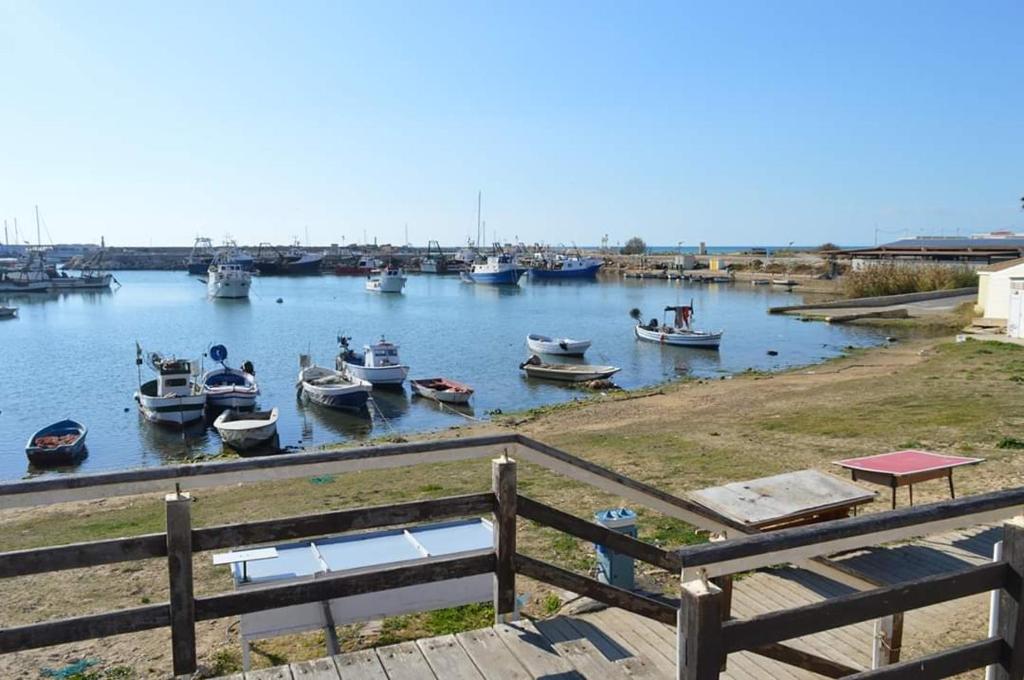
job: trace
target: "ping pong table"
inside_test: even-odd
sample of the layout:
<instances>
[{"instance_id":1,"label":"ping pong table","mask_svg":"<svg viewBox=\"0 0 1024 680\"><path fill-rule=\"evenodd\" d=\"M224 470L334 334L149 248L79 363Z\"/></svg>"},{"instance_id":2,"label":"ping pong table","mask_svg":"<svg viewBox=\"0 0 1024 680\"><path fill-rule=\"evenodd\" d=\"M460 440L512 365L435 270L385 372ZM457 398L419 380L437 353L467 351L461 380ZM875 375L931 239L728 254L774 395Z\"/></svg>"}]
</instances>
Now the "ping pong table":
<instances>
[{"instance_id":1,"label":"ping pong table","mask_svg":"<svg viewBox=\"0 0 1024 680\"><path fill-rule=\"evenodd\" d=\"M889 487L892 491L892 508L896 509L896 491L899 486L908 486L910 505L913 505L913 485L920 482L944 478L948 479L951 498L955 498L953 470L959 467L981 463L985 459L947 455L917 450L902 450L892 452L836 461L835 464L851 471L853 481L863 481Z\"/></svg>"}]
</instances>

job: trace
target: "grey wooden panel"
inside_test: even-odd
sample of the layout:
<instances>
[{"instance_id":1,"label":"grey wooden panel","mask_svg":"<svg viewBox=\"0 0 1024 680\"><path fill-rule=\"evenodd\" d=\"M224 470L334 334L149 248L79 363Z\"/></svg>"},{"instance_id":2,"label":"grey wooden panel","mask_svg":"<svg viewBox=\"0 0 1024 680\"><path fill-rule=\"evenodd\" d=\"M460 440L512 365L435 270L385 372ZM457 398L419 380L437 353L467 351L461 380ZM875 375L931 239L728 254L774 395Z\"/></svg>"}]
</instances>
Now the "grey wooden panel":
<instances>
[{"instance_id":1,"label":"grey wooden panel","mask_svg":"<svg viewBox=\"0 0 1024 680\"><path fill-rule=\"evenodd\" d=\"M294 663L290 667L294 680L339 680L340 676L334 661L330 658L322 658L318 659Z\"/></svg>"},{"instance_id":2,"label":"grey wooden panel","mask_svg":"<svg viewBox=\"0 0 1024 680\"><path fill-rule=\"evenodd\" d=\"M387 680L387 676L377 656L373 650L359 650L359 651L338 655L333 658L342 680Z\"/></svg>"},{"instance_id":3,"label":"grey wooden panel","mask_svg":"<svg viewBox=\"0 0 1024 680\"><path fill-rule=\"evenodd\" d=\"M377 655L389 680L418 680L435 677L416 643L411 641L377 648Z\"/></svg>"},{"instance_id":4,"label":"grey wooden panel","mask_svg":"<svg viewBox=\"0 0 1024 680\"><path fill-rule=\"evenodd\" d=\"M647 642L643 637L637 635L630 625L614 615L611 609L586 615L586 618L618 644L630 650L633 655L642 659L657 668L658 674L670 677L676 677L675 663L656 647ZM672 652L674 660L675 651L673 648Z\"/></svg>"},{"instance_id":5,"label":"grey wooden panel","mask_svg":"<svg viewBox=\"0 0 1024 680\"><path fill-rule=\"evenodd\" d=\"M482 680L483 677L463 648L459 644L453 634L417 640L417 645L436 677L446 680Z\"/></svg>"},{"instance_id":6,"label":"grey wooden panel","mask_svg":"<svg viewBox=\"0 0 1024 680\"><path fill-rule=\"evenodd\" d=\"M245 680L293 680L293 676L290 670L287 666L278 666L276 667L249 671L244 674Z\"/></svg>"},{"instance_id":7,"label":"grey wooden panel","mask_svg":"<svg viewBox=\"0 0 1024 680\"><path fill-rule=\"evenodd\" d=\"M605 658L591 642L578 634L574 628L561 617L533 622L535 627L551 644L559 655L571 663L574 668L587 678L616 680L629 678L626 669Z\"/></svg>"},{"instance_id":8,"label":"grey wooden panel","mask_svg":"<svg viewBox=\"0 0 1024 680\"><path fill-rule=\"evenodd\" d=\"M487 680L534 680L531 676L501 640L492 628L464 632L456 634L456 639L472 660Z\"/></svg>"},{"instance_id":9,"label":"grey wooden panel","mask_svg":"<svg viewBox=\"0 0 1024 680\"><path fill-rule=\"evenodd\" d=\"M576 672L569 661L562 658L547 639L527 619L512 623L495 625L494 629L502 641L529 672L538 678L553 676L568 679L576 678L582 680L582 676Z\"/></svg>"}]
</instances>

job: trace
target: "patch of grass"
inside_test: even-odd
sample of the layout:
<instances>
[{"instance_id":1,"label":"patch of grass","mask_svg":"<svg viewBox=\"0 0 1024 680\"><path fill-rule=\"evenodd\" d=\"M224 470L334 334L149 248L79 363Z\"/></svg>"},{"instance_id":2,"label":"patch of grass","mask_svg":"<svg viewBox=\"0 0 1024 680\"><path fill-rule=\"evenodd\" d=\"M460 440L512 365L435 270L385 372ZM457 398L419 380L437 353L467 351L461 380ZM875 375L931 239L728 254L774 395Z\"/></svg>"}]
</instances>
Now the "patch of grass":
<instances>
[{"instance_id":1,"label":"patch of grass","mask_svg":"<svg viewBox=\"0 0 1024 680\"><path fill-rule=\"evenodd\" d=\"M404 632L410 629L413 617L409 615L386 617L382 622L378 638L375 644L378 646L382 646L401 642L410 638Z\"/></svg>"},{"instance_id":2,"label":"patch of grass","mask_svg":"<svg viewBox=\"0 0 1024 680\"><path fill-rule=\"evenodd\" d=\"M478 603L437 610L427 613L426 617L425 628L431 636L447 635L469 630L485 628L491 626L494 622L494 612L493 605L489 603Z\"/></svg>"},{"instance_id":3,"label":"patch of grass","mask_svg":"<svg viewBox=\"0 0 1024 680\"><path fill-rule=\"evenodd\" d=\"M996 448L1003 449L1011 449L1015 450L1024 449L1024 440L1019 439L1012 437L1004 437L996 444Z\"/></svg>"},{"instance_id":4,"label":"patch of grass","mask_svg":"<svg viewBox=\"0 0 1024 680\"><path fill-rule=\"evenodd\" d=\"M419 491L423 493L435 493L444 490L443 486L439 484L427 484L419 487Z\"/></svg>"},{"instance_id":5,"label":"patch of grass","mask_svg":"<svg viewBox=\"0 0 1024 680\"><path fill-rule=\"evenodd\" d=\"M549 616L554 614L562 607L562 601L560 597L553 593L548 593L543 599L541 605L542 611Z\"/></svg>"},{"instance_id":6,"label":"patch of grass","mask_svg":"<svg viewBox=\"0 0 1024 680\"><path fill-rule=\"evenodd\" d=\"M844 290L850 298L880 296L971 287L977 285L977 272L967 267L956 267L941 265L912 265L883 262L875 264L864 269L847 273L843 279Z\"/></svg>"},{"instance_id":7,"label":"patch of grass","mask_svg":"<svg viewBox=\"0 0 1024 680\"><path fill-rule=\"evenodd\" d=\"M214 652L210 660L210 667L214 676L227 675L243 671L240 653L236 648L223 648Z\"/></svg>"},{"instance_id":8,"label":"patch of grass","mask_svg":"<svg viewBox=\"0 0 1024 680\"><path fill-rule=\"evenodd\" d=\"M658 515L652 515L641 522L641 538L662 548L676 548L682 546L708 542L706 534L698 533L693 526L679 520Z\"/></svg>"}]
</instances>

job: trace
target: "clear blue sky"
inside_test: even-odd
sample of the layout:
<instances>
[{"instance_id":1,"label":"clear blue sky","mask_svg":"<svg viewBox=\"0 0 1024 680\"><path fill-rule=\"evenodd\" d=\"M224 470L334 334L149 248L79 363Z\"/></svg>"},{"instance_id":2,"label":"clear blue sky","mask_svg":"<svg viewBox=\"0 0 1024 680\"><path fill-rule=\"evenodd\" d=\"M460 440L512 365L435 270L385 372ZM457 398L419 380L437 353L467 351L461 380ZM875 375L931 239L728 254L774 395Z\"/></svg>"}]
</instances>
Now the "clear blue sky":
<instances>
[{"instance_id":1,"label":"clear blue sky","mask_svg":"<svg viewBox=\"0 0 1024 680\"><path fill-rule=\"evenodd\" d=\"M597 243L606 232L613 244L637 233L651 244L871 243L875 229L950 234L1024 225L1024 1L1012 1L604 2L156 2L0 0L0 216L30 224L38 202L52 241L107 239L108 244L189 244L196 233L250 243L309 235L314 244L368 238L401 243L406 222L411 242L460 242L475 232L477 190L481 188L489 235L531 241Z\"/></svg>"}]
</instances>

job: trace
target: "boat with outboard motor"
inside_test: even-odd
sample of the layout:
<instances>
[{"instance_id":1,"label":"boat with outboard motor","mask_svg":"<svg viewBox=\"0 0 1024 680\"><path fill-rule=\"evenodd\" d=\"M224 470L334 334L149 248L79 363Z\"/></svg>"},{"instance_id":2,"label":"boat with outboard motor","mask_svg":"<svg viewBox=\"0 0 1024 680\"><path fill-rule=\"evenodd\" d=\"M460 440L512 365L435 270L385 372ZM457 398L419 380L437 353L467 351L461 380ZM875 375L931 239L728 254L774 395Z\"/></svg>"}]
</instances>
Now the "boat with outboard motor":
<instances>
[{"instance_id":1,"label":"boat with outboard motor","mask_svg":"<svg viewBox=\"0 0 1024 680\"><path fill-rule=\"evenodd\" d=\"M195 377L199 372L198 364L194 361L172 357L165 357L156 352L150 353L144 360L142 348L136 343L136 364L139 370L139 387L133 396L142 414L149 422L173 425L183 425L203 418L206 396L195 381ZM143 383L141 377L141 365L146 362L157 375L156 379Z\"/></svg>"},{"instance_id":2,"label":"boat with outboard motor","mask_svg":"<svg viewBox=\"0 0 1024 680\"><path fill-rule=\"evenodd\" d=\"M78 464L87 454L85 441L88 429L77 421L66 419L54 423L35 432L28 440L25 449L29 462L36 467L71 465Z\"/></svg>"},{"instance_id":3,"label":"boat with outboard motor","mask_svg":"<svg viewBox=\"0 0 1024 680\"><path fill-rule=\"evenodd\" d=\"M531 352L538 354L544 354L582 357L591 344L591 340L577 340L569 338L554 338L538 334L529 334L526 343Z\"/></svg>"},{"instance_id":4,"label":"boat with outboard motor","mask_svg":"<svg viewBox=\"0 0 1024 680\"><path fill-rule=\"evenodd\" d=\"M349 345L351 338L342 335L338 337L339 353L336 359L336 369L344 372L356 378L370 382L373 386L394 385L402 385L409 372L409 366L401 364L397 345L388 341L382 335L379 342L364 346L362 354L355 351Z\"/></svg>"},{"instance_id":5,"label":"boat with outboard motor","mask_svg":"<svg viewBox=\"0 0 1024 680\"><path fill-rule=\"evenodd\" d=\"M207 404L214 409L231 408L241 410L251 410L255 408L256 399L260 392L255 376L253 364L249 361L243 362L240 369L227 367L225 363L228 355L227 350L223 345L213 345L207 354L221 367L205 372L199 381L201 388L207 399Z\"/></svg>"},{"instance_id":6,"label":"boat with outboard motor","mask_svg":"<svg viewBox=\"0 0 1024 680\"><path fill-rule=\"evenodd\" d=\"M335 409L358 410L365 409L372 389L370 382L346 374L345 372L315 365L309 355L300 355L300 369L297 386L300 396L304 396L314 403Z\"/></svg>"},{"instance_id":7,"label":"boat with outboard motor","mask_svg":"<svg viewBox=\"0 0 1024 680\"><path fill-rule=\"evenodd\" d=\"M665 319L660 324L656 318L651 319L648 324L643 324L641 311L635 308L630 311L630 316L636 321L635 332L637 338L665 345L681 346L710 349L718 349L724 331L711 331L695 330L690 327L693 317L693 306L692 302L687 306L668 306L664 307ZM667 317L670 312L675 313L671 324Z\"/></svg>"}]
</instances>

